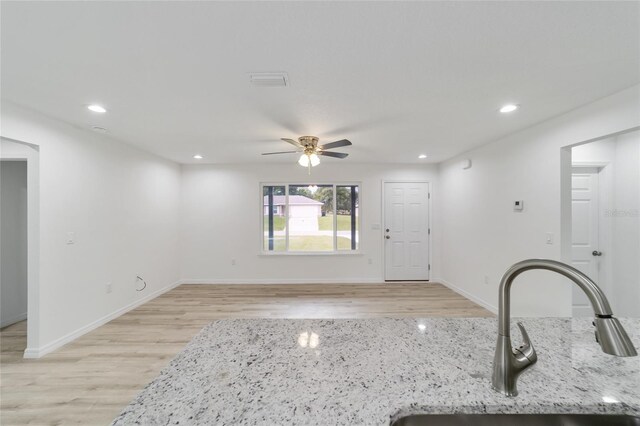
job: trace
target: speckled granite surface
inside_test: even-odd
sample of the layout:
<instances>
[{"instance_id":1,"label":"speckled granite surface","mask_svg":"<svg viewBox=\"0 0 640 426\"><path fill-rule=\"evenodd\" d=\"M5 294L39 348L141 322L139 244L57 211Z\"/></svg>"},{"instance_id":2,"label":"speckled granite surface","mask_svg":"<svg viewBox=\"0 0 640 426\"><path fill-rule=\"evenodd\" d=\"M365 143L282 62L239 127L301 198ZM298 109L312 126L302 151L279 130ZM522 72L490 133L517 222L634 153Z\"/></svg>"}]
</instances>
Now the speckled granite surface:
<instances>
[{"instance_id":1,"label":"speckled granite surface","mask_svg":"<svg viewBox=\"0 0 640 426\"><path fill-rule=\"evenodd\" d=\"M615 413L640 414L640 358L617 358L602 353L595 341L589 318L578 320L551 318L523 320L539 356L538 364L520 376L518 397L508 398L493 391L490 383L491 367L497 331L497 319L429 319L305 320L226 320L213 322L201 331L154 381L149 384L114 421L114 425L207 424L387 425L398 416L414 413ZM637 348L640 341L640 319L620 319ZM513 329L514 343L519 343L518 331Z\"/></svg>"}]
</instances>

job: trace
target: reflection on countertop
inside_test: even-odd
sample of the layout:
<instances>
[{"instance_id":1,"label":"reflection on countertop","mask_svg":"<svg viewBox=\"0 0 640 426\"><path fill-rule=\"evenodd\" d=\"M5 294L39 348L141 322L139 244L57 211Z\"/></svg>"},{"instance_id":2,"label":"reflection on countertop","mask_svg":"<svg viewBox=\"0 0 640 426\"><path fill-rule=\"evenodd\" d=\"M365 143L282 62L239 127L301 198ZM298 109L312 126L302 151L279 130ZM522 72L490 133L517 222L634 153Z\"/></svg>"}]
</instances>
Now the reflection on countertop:
<instances>
[{"instance_id":1,"label":"reflection on countertop","mask_svg":"<svg viewBox=\"0 0 640 426\"><path fill-rule=\"evenodd\" d=\"M536 318L522 319L538 351L539 363L519 378L520 395L511 399L491 390L491 368L497 333L497 319L491 318L452 319L446 318L348 320L221 320L207 325L154 381L149 384L113 422L119 425L138 424L350 424L385 425L397 417L415 413L607 413L640 414L640 357L620 358L604 354L595 340L590 319ZM637 348L640 341L640 319L620 319Z\"/></svg>"}]
</instances>

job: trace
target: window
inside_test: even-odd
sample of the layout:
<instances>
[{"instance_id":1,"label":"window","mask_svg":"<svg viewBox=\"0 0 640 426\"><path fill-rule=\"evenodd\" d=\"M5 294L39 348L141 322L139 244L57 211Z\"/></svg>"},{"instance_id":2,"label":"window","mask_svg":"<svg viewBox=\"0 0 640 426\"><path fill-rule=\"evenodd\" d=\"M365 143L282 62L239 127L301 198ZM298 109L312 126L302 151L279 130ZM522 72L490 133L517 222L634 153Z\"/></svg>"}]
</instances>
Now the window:
<instances>
[{"instance_id":1,"label":"window","mask_svg":"<svg viewBox=\"0 0 640 426\"><path fill-rule=\"evenodd\" d=\"M324 253L356 251L359 247L359 184L263 184L262 188L263 206L263 250L267 252Z\"/></svg>"}]
</instances>

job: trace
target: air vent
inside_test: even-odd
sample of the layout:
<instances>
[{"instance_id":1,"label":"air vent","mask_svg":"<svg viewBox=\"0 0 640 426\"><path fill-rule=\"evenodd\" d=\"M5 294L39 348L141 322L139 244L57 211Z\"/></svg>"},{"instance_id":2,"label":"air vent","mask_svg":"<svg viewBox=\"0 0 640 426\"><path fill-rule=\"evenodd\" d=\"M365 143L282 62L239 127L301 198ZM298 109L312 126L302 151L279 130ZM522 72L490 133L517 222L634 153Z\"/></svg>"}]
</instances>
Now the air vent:
<instances>
[{"instance_id":1,"label":"air vent","mask_svg":"<svg viewBox=\"0 0 640 426\"><path fill-rule=\"evenodd\" d=\"M283 72L259 72L255 73L249 73L249 78L252 86L261 87L286 87L288 84L288 78L287 73Z\"/></svg>"}]
</instances>

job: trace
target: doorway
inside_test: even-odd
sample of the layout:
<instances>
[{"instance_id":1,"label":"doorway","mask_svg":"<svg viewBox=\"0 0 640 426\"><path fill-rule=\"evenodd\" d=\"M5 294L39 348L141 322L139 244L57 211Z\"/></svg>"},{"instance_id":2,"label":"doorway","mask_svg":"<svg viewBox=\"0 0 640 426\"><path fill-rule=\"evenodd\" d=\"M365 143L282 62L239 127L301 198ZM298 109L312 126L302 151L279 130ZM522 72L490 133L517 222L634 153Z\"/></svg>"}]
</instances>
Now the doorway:
<instances>
[{"instance_id":1,"label":"doorway","mask_svg":"<svg viewBox=\"0 0 640 426\"><path fill-rule=\"evenodd\" d=\"M40 334L39 285L40 222L39 207L40 194L39 175L39 146L16 140L0 137L0 163L3 169L5 164L21 163L26 169L26 189L20 189L26 199L26 208L23 201L17 216L23 218L26 229L26 275L23 268L19 268L26 278L26 286L20 288L21 294L26 294L27 309L17 313L18 319L23 313L27 312L28 321L21 321L12 325L8 326L11 330L23 335L26 328L26 341L23 346L13 346L13 350L17 352L24 352L24 358L36 358L40 356ZM9 264L4 255L12 251L12 249L5 249L3 240L0 269L2 269L1 276L0 290L4 290L5 282L5 263ZM3 180L1 200L2 216L1 220L5 219L5 208L15 204L5 200L6 195L4 185L4 176L0 176ZM3 303L2 308L4 312L4 291L2 295ZM2 237L4 240L5 232L2 228ZM20 180L22 185L24 181L24 175ZM17 248L23 253L23 249Z\"/></svg>"},{"instance_id":2,"label":"doorway","mask_svg":"<svg viewBox=\"0 0 640 426\"><path fill-rule=\"evenodd\" d=\"M430 246L429 242L430 232L429 204L430 200L429 182L383 182L384 249L385 281L429 280L430 268Z\"/></svg>"},{"instance_id":3,"label":"doorway","mask_svg":"<svg viewBox=\"0 0 640 426\"><path fill-rule=\"evenodd\" d=\"M27 162L2 160L0 164L0 244L0 329L27 319L27 299L28 271L27 252Z\"/></svg>"},{"instance_id":4,"label":"doorway","mask_svg":"<svg viewBox=\"0 0 640 426\"><path fill-rule=\"evenodd\" d=\"M570 250L563 251L563 258L594 280L606 294L615 315L634 317L640 315L640 221L640 132L637 127L629 130L570 147L568 161L563 164L563 169L568 173L563 198L563 208L570 208L569 214L565 214L568 233L562 245ZM592 315L590 304L579 291L573 291L572 312L574 316Z\"/></svg>"}]
</instances>

